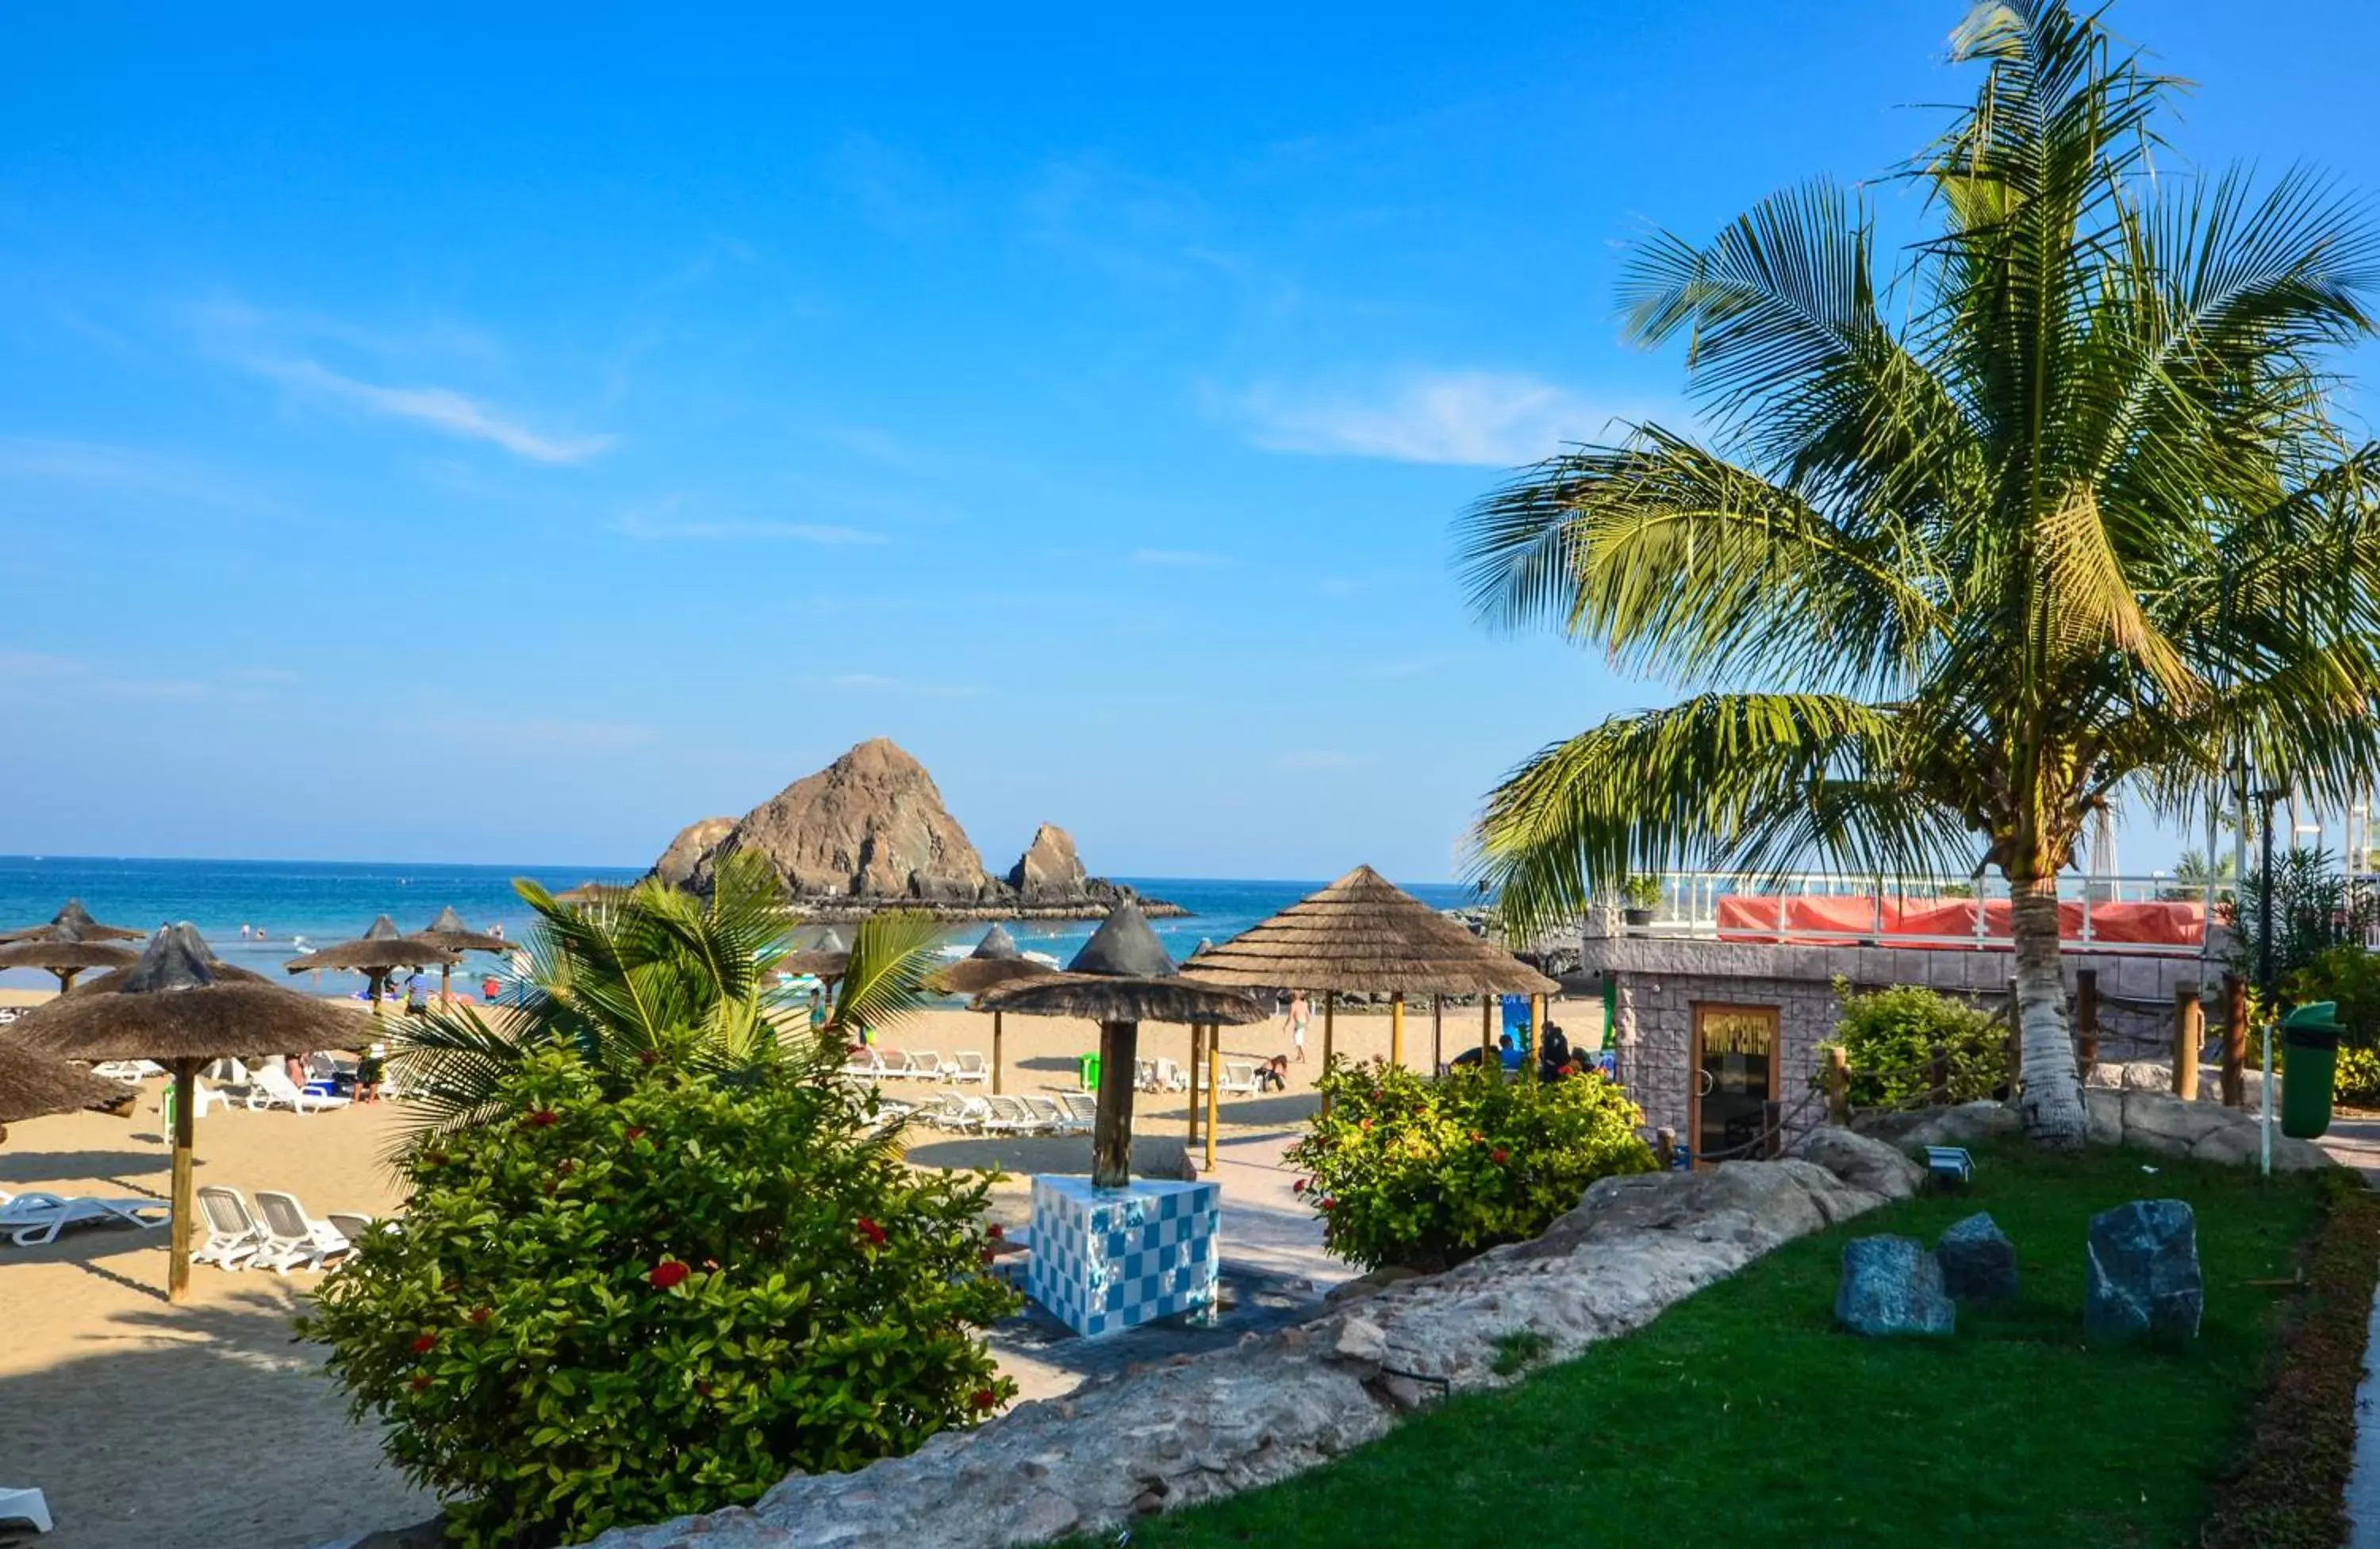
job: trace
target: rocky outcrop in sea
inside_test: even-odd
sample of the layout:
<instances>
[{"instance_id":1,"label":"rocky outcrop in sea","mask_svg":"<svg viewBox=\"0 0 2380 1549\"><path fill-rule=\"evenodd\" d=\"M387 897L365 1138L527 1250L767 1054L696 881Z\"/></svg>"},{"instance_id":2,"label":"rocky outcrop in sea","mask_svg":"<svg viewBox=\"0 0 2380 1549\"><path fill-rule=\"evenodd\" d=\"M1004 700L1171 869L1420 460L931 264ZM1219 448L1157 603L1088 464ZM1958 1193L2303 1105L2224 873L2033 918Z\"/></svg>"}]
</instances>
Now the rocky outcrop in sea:
<instances>
[{"instance_id":1,"label":"rocky outcrop in sea","mask_svg":"<svg viewBox=\"0 0 2380 1549\"><path fill-rule=\"evenodd\" d=\"M892 908L921 910L955 921L1027 918L1074 919L1101 916L1134 890L1086 872L1071 835L1054 824L1041 823L1023 855L1003 877L990 872L923 765L888 738L876 738L856 746L822 770L796 781L739 819L707 819L681 832L656 863L651 874L670 884L705 892L722 856L749 850L766 858L786 886L799 913L820 920L853 919ZM1140 898L1144 913L1167 916L1184 912L1162 900Z\"/></svg>"}]
</instances>

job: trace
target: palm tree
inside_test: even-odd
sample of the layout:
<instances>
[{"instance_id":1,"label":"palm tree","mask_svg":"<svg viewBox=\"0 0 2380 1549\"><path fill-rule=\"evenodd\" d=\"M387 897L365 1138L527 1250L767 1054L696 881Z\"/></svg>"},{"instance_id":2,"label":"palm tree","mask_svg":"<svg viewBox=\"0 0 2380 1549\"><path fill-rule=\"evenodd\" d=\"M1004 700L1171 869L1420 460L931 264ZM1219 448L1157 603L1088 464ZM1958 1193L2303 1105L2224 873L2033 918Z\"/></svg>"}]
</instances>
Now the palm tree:
<instances>
[{"instance_id":1,"label":"palm tree","mask_svg":"<svg viewBox=\"0 0 2380 1549\"><path fill-rule=\"evenodd\" d=\"M845 1042L856 1029L884 1026L922 1005L940 927L923 917L895 913L873 917L860 925L822 1032L816 1036L772 970L786 954L789 920L783 884L755 852L722 857L707 897L649 879L633 889L567 905L530 880L515 888L540 916L526 943L530 963L526 998L518 1010L492 1021L470 1006L439 1008L396 1031L392 1059L419 1116L399 1149L491 1117L503 1079L532 1051L566 1046L625 1086L643 1064L666 1056L716 1077L795 1079L840 1065ZM824 1044L832 1058L820 1060L813 1044Z\"/></svg>"},{"instance_id":2,"label":"palm tree","mask_svg":"<svg viewBox=\"0 0 2380 1549\"><path fill-rule=\"evenodd\" d=\"M2373 235L2322 177L2294 170L2260 192L2240 171L2190 177L2149 164L2173 80L2149 73L2060 0L1981 4L1952 39L1954 59L1984 67L1976 101L1900 173L1923 189L1934 229L1885 274L1865 197L1822 181L1768 197L1705 246L1658 235L1633 258L1622 291L1627 332L1647 346L1682 335L1706 441L1653 423L1528 469L1464 518L1465 574L1483 616L1508 626L1544 623L1692 693L1673 707L1619 716L1533 755L1490 795L1478 829L1479 867L1517 930L1566 920L1630 872L1694 864L1771 872L1815 859L1876 875L1998 867L2011 888L2027 1128L2041 1142L2079 1145L2085 1127L2059 977L2056 882L2096 810L2130 799L2186 819L2242 755L2265 777L2337 800L2380 765L2373 502L2380 447L2351 445L2329 415L2325 352L2372 333Z\"/></svg>"}]
</instances>

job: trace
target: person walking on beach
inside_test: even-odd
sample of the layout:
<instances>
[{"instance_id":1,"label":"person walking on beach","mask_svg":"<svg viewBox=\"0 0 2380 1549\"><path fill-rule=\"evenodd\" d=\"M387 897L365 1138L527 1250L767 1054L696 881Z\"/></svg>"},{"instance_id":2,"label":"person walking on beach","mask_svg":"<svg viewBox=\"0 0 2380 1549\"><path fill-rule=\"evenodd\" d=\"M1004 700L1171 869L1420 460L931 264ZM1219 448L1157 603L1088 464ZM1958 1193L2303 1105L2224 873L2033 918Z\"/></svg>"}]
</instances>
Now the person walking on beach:
<instances>
[{"instance_id":1,"label":"person walking on beach","mask_svg":"<svg viewBox=\"0 0 2380 1549\"><path fill-rule=\"evenodd\" d=\"M1301 990L1293 993L1285 1018L1285 1025L1293 1039L1295 1060L1300 1063L1305 1062L1305 1033L1310 1016L1310 1007L1306 994Z\"/></svg>"}]
</instances>

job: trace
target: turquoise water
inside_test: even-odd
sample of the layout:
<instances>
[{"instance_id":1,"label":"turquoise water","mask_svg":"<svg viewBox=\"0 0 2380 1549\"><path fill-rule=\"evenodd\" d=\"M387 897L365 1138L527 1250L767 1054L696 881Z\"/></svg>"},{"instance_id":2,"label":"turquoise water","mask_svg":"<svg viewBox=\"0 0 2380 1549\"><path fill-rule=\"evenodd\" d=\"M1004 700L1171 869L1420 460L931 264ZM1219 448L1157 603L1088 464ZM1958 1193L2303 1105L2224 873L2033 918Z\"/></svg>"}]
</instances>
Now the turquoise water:
<instances>
[{"instance_id":1,"label":"turquoise water","mask_svg":"<svg viewBox=\"0 0 2380 1549\"><path fill-rule=\"evenodd\" d=\"M189 921L227 961L268 972L297 952L294 937L317 946L358 935L382 912L404 929L418 930L450 904L478 929L500 924L510 937L523 934L533 917L511 888L514 877L527 875L556 891L588 882L625 883L639 873L625 869L336 862L0 857L0 929L45 921L70 896L79 897L101 922L147 930L164 922ZM1322 881L1124 878L1144 894L1183 905L1192 915L1152 922L1178 960L1204 937L1224 940L1324 884ZM1068 960L1097 921L1021 921L1008 925L1022 947ZM1470 902L1471 889L1454 884L1404 884L1435 908ZM39 970L0 971L0 985L49 988L55 982ZM953 943L971 944L987 927L978 924L953 931ZM263 937L240 935L243 924Z\"/></svg>"}]
</instances>

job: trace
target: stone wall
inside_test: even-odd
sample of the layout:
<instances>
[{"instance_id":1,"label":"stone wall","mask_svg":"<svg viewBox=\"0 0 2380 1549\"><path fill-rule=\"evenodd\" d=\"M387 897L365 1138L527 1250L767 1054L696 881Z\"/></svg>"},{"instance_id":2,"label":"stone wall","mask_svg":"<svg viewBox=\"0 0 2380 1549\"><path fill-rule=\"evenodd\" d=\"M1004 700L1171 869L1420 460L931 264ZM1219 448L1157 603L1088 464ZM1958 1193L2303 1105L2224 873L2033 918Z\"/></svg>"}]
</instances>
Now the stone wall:
<instances>
[{"instance_id":1,"label":"stone wall","mask_svg":"<svg viewBox=\"0 0 2380 1549\"><path fill-rule=\"evenodd\" d=\"M1688 938L1624 935L1585 938L1581 947L1585 968L1615 981L1618 1073L1654 1127L1687 1130L1694 1008L1698 1003L1772 1006L1780 1009L1779 1093L1796 1133L1821 1118L1815 1103L1795 1110L1817 1067L1816 1048L1832 1036L1839 1011L1831 982L1840 976L1860 991L1893 985L1923 985L1998 1011L2007 1005L2012 964L2010 953L1871 946L1783 945ZM2220 971L2192 957L2104 953L2067 955L2064 963L2070 996L2081 970L2096 972L2099 1001L2099 1057L2104 1064L2170 1055L2176 987L2195 982L2210 996Z\"/></svg>"}]
</instances>

